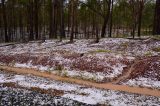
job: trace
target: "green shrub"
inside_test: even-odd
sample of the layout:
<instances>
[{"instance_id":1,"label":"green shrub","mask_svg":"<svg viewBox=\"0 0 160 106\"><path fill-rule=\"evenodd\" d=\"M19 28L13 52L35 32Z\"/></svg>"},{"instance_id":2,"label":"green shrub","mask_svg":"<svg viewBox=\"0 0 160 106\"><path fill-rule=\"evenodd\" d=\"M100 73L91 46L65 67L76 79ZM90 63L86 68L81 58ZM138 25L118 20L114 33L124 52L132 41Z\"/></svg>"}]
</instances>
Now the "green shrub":
<instances>
[{"instance_id":1,"label":"green shrub","mask_svg":"<svg viewBox=\"0 0 160 106\"><path fill-rule=\"evenodd\" d=\"M47 70L48 73L52 73L53 69L52 71L49 67Z\"/></svg>"},{"instance_id":2,"label":"green shrub","mask_svg":"<svg viewBox=\"0 0 160 106\"><path fill-rule=\"evenodd\" d=\"M111 51L110 50L100 49L99 50L91 51L89 52L92 53L110 53Z\"/></svg>"},{"instance_id":3,"label":"green shrub","mask_svg":"<svg viewBox=\"0 0 160 106\"><path fill-rule=\"evenodd\" d=\"M55 68L55 70L63 70L65 68L61 65L57 65Z\"/></svg>"},{"instance_id":4,"label":"green shrub","mask_svg":"<svg viewBox=\"0 0 160 106\"><path fill-rule=\"evenodd\" d=\"M152 49L152 50L156 52L160 52L160 47L156 47Z\"/></svg>"},{"instance_id":5,"label":"green shrub","mask_svg":"<svg viewBox=\"0 0 160 106\"><path fill-rule=\"evenodd\" d=\"M128 42L127 42L120 44L120 46L127 48L128 46Z\"/></svg>"},{"instance_id":6,"label":"green shrub","mask_svg":"<svg viewBox=\"0 0 160 106\"><path fill-rule=\"evenodd\" d=\"M68 76L68 72L65 70L63 70L62 73L63 75L61 76L67 77Z\"/></svg>"},{"instance_id":7,"label":"green shrub","mask_svg":"<svg viewBox=\"0 0 160 106\"><path fill-rule=\"evenodd\" d=\"M16 61L15 63L14 59L9 65L11 66L15 66Z\"/></svg>"},{"instance_id":8,"label":"green shrub","mask_svg":"<svg viewBox=\"0 0 160 106\"><path fill-rule=\"evenodd\" d=\"M58 75L61 75L64 68L62 65L58 65L55 67L55 71L56 70Z\"/></svg>"},{"instance_id":9,"label":"green shrub","mask_svg":"<svg viewBox=\"0 0 160 106\"><path fill-rule=\"evenodd\" d=\"M144 54L146 56L152 56L152 52L149 51Z\"/></svg>"}]
</instances>

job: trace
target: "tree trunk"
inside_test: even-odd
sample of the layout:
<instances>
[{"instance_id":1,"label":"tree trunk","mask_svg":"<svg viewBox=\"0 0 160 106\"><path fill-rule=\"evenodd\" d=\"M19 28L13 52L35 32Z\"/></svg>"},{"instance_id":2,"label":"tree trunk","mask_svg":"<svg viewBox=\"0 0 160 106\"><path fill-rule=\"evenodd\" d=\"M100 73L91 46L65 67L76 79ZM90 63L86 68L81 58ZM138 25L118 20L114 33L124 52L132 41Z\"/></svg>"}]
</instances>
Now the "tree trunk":
<instances>
[{"instance_id":1,"label":"tree trunk","mask_svg":"<svg viewBox=\"0 0 160 106\"><path fill-rule=\"evenodd\" d=\"M2 22L2 17L1 12L2 8L1 7L1 3L0 5L0 42L4 41L3 40L2 27L3 29Z\"/></svg>"},{"instance_id":2,"label":"tree trunk","mask_svg":"<svg viewBox=\"0 0 160 106\"><path fill-rule=\"evenodd\" d=\"M96 27L95 22L95 16L96 15L92 14L93 15L92 20L92 35L93 39L95 35L95 25Z\"/></svg>"},{"instance_id":3,"label":"tree trunk","mask_svg":"<svg viewBox=\"0 0 160 106\"><path fill-rule=\"evenodd\" d=\"M106 29L109 18L110 14L111 0L109 0L108 3L108 7L107 12L103 18L104 18L104 20L101 33L101 37L104 38L106 33Z\"/></svg>"},{"instance_id":4,"label":"tree trunk","mask_svg":"<svg viewBox=\"0 0 160 106\"><path fill-rule=\"evenodd\" d=\"M101 33L101 37L104 38L106 33L107 23L108 23L109 15L107 15L105 19L104 17L104 20Z\"/></svg>"},{"instance_id":5,"label":"tree trunk","mask_svg":"<svg viewBox=\"0 0 160 106\"><path fill-rule=\"evenodd\" d=\"M74 23L75 25L74 20L74 0L69 1L71 2L71 21L70 19L71 25L71 31L70 42L72 43L73 42L74 34Z\"/></svg>"},{"instance_id":6,"label":"tree trunk","mask_svg":"<svg viewBox=\"0 0 160 106\"><path fill-rule=\"evenodd\" d=\"M33 28L34 24L33 26L33 18L34 20L33 16L34 12L33 11L33 0L29 0L28 13L29 27L29 41L33 40L34 39L33 30L34 32Z\"/></svg>"},{"instance_id":7,"label":"tree trunk","mask_svg":"<svg viewBox=\"0 0 160 106\"><path fill-rule=\"evenodd\" d=\"M53 14L54 10L54 0L50 0L50 14L49 12L50 20L50 24L49 37L50 39L53 38L54 28L54 21L53 23L54 19L54 12Z\"/></svg>"},{"instance_id":8,"label":"tree trunk","mask_svg":"<svg viewBox=\"0 0 160 106\"><path fill-rule=\"evenodd\" d=\"M134 40L135 36L135 33L137 25L136 23L133 23L132 31L131 34Z\"/></svg>"},{"instance_id":9,"label":"tree trunk","mask_svg":"<svg viewBox=\"0 0 160 106\"><path fill-rule=\"evenodd\" d=\"M139 1L136 1L132 0L131 2L132 12L131 10L132 14L132 26L131 35L133 38L134 40L135 36L135 32L137 27L138 20L139 16L138 18L139 9L137 9L138 7L137 2Z\"/></svg>"},{"instance_id":10,"label":"tree trunk","mask_svg":"<svg viewBox=\"0 0 160 106\"><path fill-rule=\"evenodd\" d=\"M8 30L7 26L8 28L7 24L6 11L5 0L1 0L2 4L2 8L3 18L4 29L5 35L5 42L9 42L9 41L8 32L7 34Z\"/></svg>"},{"instance_id":11,"label":"tree trunk","mask_svg":"<svg viewBox=\"0 0 160 106\"><path fill-rule=\"evenodd\" d=\"M61 7L61 13L60 17L61 15L61 20L60 31L61 35L60 36L60 41L62 41L62 38L65 38L65 34L64 23L64 0L59 1L62 3L60 3Z\"/></svg>"},{"instance_id":12,"label":"tree trunk","mask_svg":"<svg viewBox=\"0 0 160 106\"><path fill-rule=\"evenodd\" d=\"M57 10L57 0L51 0L50 3L51 1L50 5L51 3L50 7L51 5L50 10L50 29L49 38L57 38L57 24L56 20Z\"/></svg>"},{"instance_id":13,"label":"tree trunk","mask_svg":"<svg viewBox=\"0 0 160 106\"><path fill-rule=\"evenodd\" d=\"M21 40L24 41L25 39L24 38L23 31L23 27L22 14L21 7L19 10L19 33L21 37Z\"/></svg>"},{"instance_id":14,"label":"tree trunk","mask_svg":"<svg viewBox=\"0 0 160 106\"><path fill-rule=\"evenodd\" d=\"M96 26L96 43L99 43L99 33L98 26Z\"/></svg>"},{"instance_id":15,"label":"tree trunk","mask_svg":"<svg viewBox=\"0 0 160 106\"><path fill-rule=\"evenodd\" d=\"M139 13L138 22L139 20L138 25L138 37L142 36L141 35L141 29L142 17L143 9L143 5L144 5L142 1L138 1L140 2L139 5Z\"/></svg>"},{"instance_id":16,"label":"tree trunk","mask_svg":"<svg viewBox=\"0 0 160 106\"><path fill-rule=\"evenodd\" d=\"M154 19L153 31L153 35L160 35L160 0L156 0L155 14Z\"/></svg>"},{"instance_id":17,"label":"tree trunk","mask_svg":"<svg viewBox=\"0 0 160 106\"><path fill-rule=\"evenodd\" d=\"M109 37L112 37L112 31L113 21L112 23L113 19L112 21L113 9L113 0L112 1L111 7L110 18L110 28L109 33Z\"/></svg>"},{"instance_id":18,"label":"tree trunk","mask_svg":"<svg viewBox=\"0 0 160 106\"><path fill-rule=\"evenodd\" d=\"M35 29L35 38L36 40L39 39L39 22L38 24L39 18L38 14L39 8L38 4L39 6L39 0L34 0L34 16L35 14L34 19L35 27L34 25Z\"/></svg>"}]
</instances>

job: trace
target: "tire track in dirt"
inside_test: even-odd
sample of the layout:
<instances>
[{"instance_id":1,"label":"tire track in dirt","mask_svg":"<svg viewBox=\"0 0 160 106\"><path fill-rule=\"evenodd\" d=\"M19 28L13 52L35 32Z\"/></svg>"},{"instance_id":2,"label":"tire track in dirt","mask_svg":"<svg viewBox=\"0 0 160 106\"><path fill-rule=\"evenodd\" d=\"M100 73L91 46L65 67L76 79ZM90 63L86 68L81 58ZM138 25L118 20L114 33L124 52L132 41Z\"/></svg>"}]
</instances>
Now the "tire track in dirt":
<instances>
[{"instance_id":1,"label":"tire track in dirt","mask_svg":"<svg viewBox=\"0 0 160 106\"><path fill-rule=\"evenodd\" d=\"M63 82L67 82L75 84L83 85L89 87L93 87L101 89L120 91L131 93L146 95L154 96L159 97L160 97L160 90L154 89L154 90L146 88L135 87L131 87L126 85L117 85L110 83L107 84L103 83L97 83L83 80L71 78L58 76L53 74L51 74L44 72L37 71L33 69L18 68L6 66L0 66L0 69L5 71L8 72L14 72L18 74L29 74L40 77L49 78L53 80L61 81Z\"/></svg>"},{"instance_id":2,"label":"tire track in dirt","mask_svg":"<svg viewBox=\"0 0 160 106\"><path fill-rule=\"evenodd\" d=\"M121 76L114 80L109 83L111 83L116 84L120 82L121 81L125 80L130 77L130 75L135 69L134 70L135 65L136 65L140 62L145 60L140 60L138 61L139 60L135 61L128 69L127 72L123 73Z\"/></svg>"},{"instance_id":3,"label":"tire track in dirt","mask_svg":"<svg viewBox=\"0 0 160 106\"><path fill-rule=\"evenodd\" d=\"M116 79L108 83L117 84L120 82L125 80L130 77L132 72L136 71L135 66L138 65L139 65L139 63L146 61L146 62L151 59L155 57L150 57L140 60L135 60L135 62L129 67L128 67L127 71L120 76ZM160 59L160 58L159 57L159 59Z\"/></svg>"}]
</instances>

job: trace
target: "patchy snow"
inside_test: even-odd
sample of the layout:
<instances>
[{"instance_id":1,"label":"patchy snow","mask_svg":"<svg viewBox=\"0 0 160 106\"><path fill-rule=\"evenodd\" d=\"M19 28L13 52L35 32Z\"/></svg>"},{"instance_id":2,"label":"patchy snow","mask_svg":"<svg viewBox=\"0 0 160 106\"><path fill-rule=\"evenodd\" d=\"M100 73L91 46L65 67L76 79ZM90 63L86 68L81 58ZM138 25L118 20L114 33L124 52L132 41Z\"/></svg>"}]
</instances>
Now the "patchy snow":
<instances>
[{"instance_id":1,"label":"patchy snow","mask_svg":"<svg viewBox=\"0 0 160 106\"><path fill-rule=\"evenodd\" d=\"M131 76L127 79L123 81L120 82L120 84L132 86L134 86L147 87L153 89L160 89L160 57L151 57L142 61L136 65L134 67L134 71L132 71Z\"/></svg>"},{"instance_id":2,"label":"patchy snow","mask_svg":"<svg viewBox=\"0 0 160 106\"><path fill-rule=\"evenodd\" d=\"M21 63L15 63L14 67L27 68L37 69L41 71L46 71L51 70L53 69L46 66L39 65L35 66L32 65L31 62L27 63L19 64Z\"/></svg>"},{"instance_id":3,"label":"patchy snow","mask_svg":"<svg viewBox=\"0 0 160 106\"><path fill-rule=\"evenodd\" d=\"M159 52L153 50L153 48L160 48L160 41L156 41L144 40L145 41L137 40L132 40L120 38L105 38L101 39L99 43L93 44L91 40L77 40L72 44L66 43L69 41L64 39L61 43L55 40L46 40L44 43L32 42L25 44L18 44L4 47L0 47L0 55L11 56L25 54L29 55L29 60L25 62L18 62L21 60L21 56L17 57L17 61L10 61L8 57L7 60L12 63L8 64L17 67L28 68L32 68L37 69L43 71L47 71L64 76L75 77L79 77L85 79L100 81L106 78L114 78L123 73L123 68L135 60L137 56L159 56ZM0 73L0 83L13 82L25 87L38 87L44 89L54 89L61 90L65 91L64 97L68 98L89 104L95 104L99 103L104 104L109 104L115 106L135 106L139 105L160 106L160 97L155 97L140 95L126 93L122 92L118 92L109 90L103 90L92 88L85 88L85 87L73 84L59 82L57 81L52 81L45 79L28 75L29 76L17 75L12 75L10 76L4 73ZM135 79L131 79L123 84L134 86L141 86L155 88L160 89L160 81L149 78L140 77ZM49 64L49 62L58 62L58 64L63 66L62 70L56 70L56 64ZM47 59L41 63L48 63L43 65L38 61L46 55ZM0 65L5 65L6 63L1 62L2 58L0 61ZM38 57L37 60L30 58L31 57ZM73 64L77 65L77 67L72 67ZM32 64L37 62L38 64ZM79 55L84 54L81 56Z\"/></svg>"},{"instance_id":4,"label":"patchy snow","mask_svg":"<svg viewBox=\"0 0 160 106\"><path fill-rule=\"evenodd\" d=\"M139 86L152 88L155 89L153 88L160 89L160 81L155 80L150 78L138 77L140 78L131 79L126 82L125 82L121 84L132 86Z\"/></svg>"},{"instance_id":5,"label":"patchy snow","mask_svg":"<svg viewBox=\"0 0 160 106\"><path fill-rule=\"evenodd\" d=\"M21 88L15 88L7 87L3 87L3 84L0 84L0 92L1 100L0 105L3 106L12 106L10 105L15 106L63 106L61 105L70 106L83 106L88 105L77 101L75 101L70 99L57 96L49 95L50 94L45 94L29 90L28 90Z\"/></svg>"},{"instance_id":6,"label":"patchy snow","mask_svg":"<svg viewBox=\"0 0 160 106\"><path fill-rule=\"evenodd\" d=\"M26 68L30 68L32 66L30 62L29 63L25 64L27 63L22 64L18 63L14 63L16 64L13 66L17 67Z\"/></svg>"},{"instance_id":7,"label":"patchy snow","mask_svg":"<svg viewBox=\"0 0 160 106\"><path fill-rule=\"evenodd\" d=\"M151 52L153 56L158 54L151 49L160 46L160 42L159 41L151 42L148 43L148 42L144 40L145 41L137 40L132 40L120 38L103 38L105 39L101 39L99 43L93 44L95 43L90 43L93 41L91 40L84 40L86 39L80 40L74 40L76 41L72 44L67 43L68 41L69 40L64 40L61 42L59 42L55 40L45 40L47 41L43 43L31 42L33 43L22 44L18 44L5 47L0 47L3 51L1 51L2 53L13 54L19 54L29 52L29 53L33 53L37 51L39 52L46 51L44 52L49 52L52 50L65 50L74 52L79 53L86 53L90 51L93 51L99 49L103 49L110 50L114 52L118 52L123 51L127 54L130 55L130 54L135 55L144 55L148 52Z\"/></svg>"},{"instance_id":8,"label":"patchy snow","mask_svg":"<svg viewBox=\"0 0 160 106\"><path fill-rule=\"evenodd\" d=\"M103 72L96 72L92 73L94 72L81 71L75 70L77 71L73 70L69 69L71 68L66 67L65 66L63 70L53 70L56 68L52 67L39 65L35 66L31 64L31 62L28 63L21 64L19 63L15 63L14 67L27 68L37 69L43 72L44 71L53 72L51 73L57 74L63 76L73 77L77 78L77 77L82 79L93 80L99 82L103 81L104 79L117 77L118 75L122 74L123 68L127 66L126 65L116 64L118 65L111 66L109 66L113 68L113 72L112 73L108 73L106 74ZM56 59L59 60L57 59L62 59L57 57Z\"/></svg>"},{"instance_id":9,"label":"patchy snow","mask_svg":"<svg viewBox=\"0 0 160 106\"><path fill-rule=\"evenodd\" d=\"M43 71L49 71L55 73L57 73L55 69L56 69L57 64L65 68L62 70L66 76L77 77L85 76L82 78L94 79L98 81L101 81L106 78L110 78L111 79L118 76L122 74L124 67L126 67L132 63L136 58L138 56L153 56L158 55L160 54L152 49L160 47L160 41L152 41L152 39L147 41L139 40L132 40L120 38L103 38L105 39L101 39L99 43L93 43L93 40L87 40L83 39L81 40L77 40L76 39L74 43L68 43L69 40L64 40L61 42L56 41L58 40L47 40L43 43L34 42L30 42L25 44L18 44L5 47L0 47L0 54L4 55L4 57L10 57L18 61L14 61L15 64L13 66L17 67L30 68L34 68ZM2 59L0 59L0 65L4 65L6 63L1 62L2 61L6 59L2 57ZM19 61L24 60L21 55L23 55L23 57L28 58L23 63ZM7 58L8 63L9 62L13 62L9 60L11 58Z\"/></svg>"},{"instance_id":10,"label":"patchy snow","mask_svg":"<svg viewBox=\"0 0 160 106\"><path fill-rule=\"evenodd\" d=\"M82 71L77 71L73 70L69 71L70 70L66 70L62 71L62 72L61 76L65 76L63 75L70 77L78 78L82 79L93 80L98 82L102 81L105 77L108 77L106 75L100 72L90 73L92 72ZM57 72L53 71L54 74L57 74Z\"/></svg>"},{"instance_id":11,"label":"patchy snow","mask_svg":"<svg viewBox=\"0 0 160 106\"><path fill-rule=\"evenodd\" d=\"M13 82L14 82L19 85L25 87L37 87L43 89L54 89L66 91L62 97L68 98L73 100L77 100L77 101L89 104L104 104L108 105L109 104L115 106L128 106L143 105L147 105L151 106L156 105L160 105L160 101L159 103L160 97L156 97L140 95L127 93L117 91L107 90L102 90L94 88L90 88L74 84L64 83L58 81L50 80L44 78L32 76L31 75L23 76L25 75L20 75L8 74L4 72L0 72L0 83Z\"/></svg>"}]
</instances>

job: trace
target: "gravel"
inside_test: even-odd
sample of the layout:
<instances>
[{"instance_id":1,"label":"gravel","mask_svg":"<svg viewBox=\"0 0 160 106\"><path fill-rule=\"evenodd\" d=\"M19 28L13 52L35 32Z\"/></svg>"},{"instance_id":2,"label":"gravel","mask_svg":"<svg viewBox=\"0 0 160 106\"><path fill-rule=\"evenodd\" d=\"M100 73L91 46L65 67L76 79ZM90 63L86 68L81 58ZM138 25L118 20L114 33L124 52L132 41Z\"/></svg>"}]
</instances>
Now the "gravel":
<instances>
[{"instance_id":1,"label":"gravel","mask_svg":"<svg viewBox=\"0 0 160 106\"><path fill-rule=\"evenodd\" d=\"M0 106L92 106L94 105L90 105L82 103L69 99L61 97L48 95L49 94L42 94L35 91L30 91L25 89L13 88L7 87L3 87L1 83L0 88Z\"/></svg>"}]
</instances>

